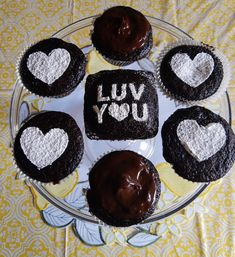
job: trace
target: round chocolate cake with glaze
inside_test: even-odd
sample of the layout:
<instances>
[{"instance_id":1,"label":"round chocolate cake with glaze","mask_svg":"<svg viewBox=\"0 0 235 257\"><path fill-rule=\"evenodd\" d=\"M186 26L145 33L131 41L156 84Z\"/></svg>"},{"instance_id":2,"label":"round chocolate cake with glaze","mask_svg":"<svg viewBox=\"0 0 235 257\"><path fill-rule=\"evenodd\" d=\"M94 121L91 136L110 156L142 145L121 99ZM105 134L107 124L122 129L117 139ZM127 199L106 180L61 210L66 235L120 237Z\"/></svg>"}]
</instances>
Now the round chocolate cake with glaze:
<instances>
[{"instance_id":1,"label":"round chocolate cake with glaze","mask_svg":"<svg viewBox=\"0 0 235 257\"><path fill-rule=\"evenodd\" d=\"M190 45L184 44L173 47L165 53L160 63L159 72L160 82L162 85L164 90L173 98L181 101L198 101L206 99L218 92L224 77L224 70L222 61L216 54L213 47L202 45L195 45Z\"/></svg>"},{"instance_id":2,"label":"round chocolate cake with glaze","mask_svg":"<svg viewBox=\"0 0 235 257\"><path fill-rule=\"evenodd\" d=\"M104 57L108 61L114 64L119 65L126 65L145 57L149 54L153 44L152 33L152 29L150 24L143 14L136 10L132 8L124 6L117 6L111 8L107 10L99 17L95 20L94 25L94 29L92 33L92 42L95 47Z\"/></svg>"},{"instance_id":3,"label":"round chocolate cake with glaze","mask_svg":"<svg viewBox=\"0 0 235 257\"><path fill-rule=\"evenodd\" d=\"M167 119L162 128L163 155L167 162L171 163L176 173L184 178L194 182L209 182L220 179L222 177L230 170L235 160L235 136L230 126L223 118L207 109L199 106L195 106L189 108L179 109Z\"/></svg>"},{"instance_id":4,"label":"round chocolate cake with glaze","mask_svg":"<svg viewBox=\"0 0 235 257\"><path fill-rule=\"evenodd\" d=\"M161 184L158 174L153 164L148 160L142 156L132 151L116 151L108 154L103 157L94 165L89 174L89 178L90 188L87 192L87 196L90 212L97 216L101 220L110 225L119 227L132 225L140 222L148 217L153 213L160 196Z\"/></svg>"},{"instance_id":5,"label":"round chocolate cake with glaze","mask_svg":"<svg viewBox=\"0 0 235 257\"><path fill-rule=\"evenodd\" d=\"M31 92L40 96L49 97L62 97L71 93L76 88L83 78L85 74L86 59L83 53L76 45L69 43L57 38L50 38L41 41L32 46L26 51L21 59L18 67L20 78L24 86Z\"/></svg>"},{"instance_id":6,"label":"round chocolate cake with glaze","mask_svg":"<svg viewBox=\"0 0 235 257\"><path fill-rule=\"evenodd\" d=\"M38 114L28 119L19 130L15 139L14 146L14 155L15 161L18 167L25 175L34 180L46 183L51 182L56 184L75 170L82 159L84 148L83 140L81 132L75 120L69 115L63 112L47 111Z\"/></svg>"}]
</instances>

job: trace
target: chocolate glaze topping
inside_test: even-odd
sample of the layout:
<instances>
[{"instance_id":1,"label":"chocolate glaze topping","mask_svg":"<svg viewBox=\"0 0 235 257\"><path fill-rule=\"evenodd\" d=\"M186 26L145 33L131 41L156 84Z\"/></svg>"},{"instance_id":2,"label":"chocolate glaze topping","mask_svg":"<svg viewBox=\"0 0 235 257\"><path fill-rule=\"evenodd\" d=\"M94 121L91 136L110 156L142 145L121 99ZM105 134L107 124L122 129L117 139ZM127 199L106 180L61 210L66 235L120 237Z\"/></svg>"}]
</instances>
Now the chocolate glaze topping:
<instances>
[{"instance_id":1,"label":"chocolate glaze topping","mask_svg":"<svg viewBox=\"0 0 235 257\"><path fill-rule=\"evenodd\" d=\"M146 41L149 34L150 26L148 21L143 14L129 7L120 6L116 6L111 8L106 11L99 17L95 20L93 37L99 39L99 43L100 47L106 49L110 49L115 52L120 53L129 53L134 51L142 47Z\"/></svg>"},{"instance_id":2,"label":"chocolate glaze topping","mask_svg":"<svg viewBox=\"0 0 235 257\"><path fill-rule=\"evenodd\" d=\"M90 188L88 191L88 201L90 209L96 216L97 212L97 209L101 208L113 218L125 220L137 220L144 216L152 207L156 203L157 187L157 172L150 167L149 162L143 157L132 151L116 151L105 156L96 163L89 175Z\"/></svg>"}]
</instances>

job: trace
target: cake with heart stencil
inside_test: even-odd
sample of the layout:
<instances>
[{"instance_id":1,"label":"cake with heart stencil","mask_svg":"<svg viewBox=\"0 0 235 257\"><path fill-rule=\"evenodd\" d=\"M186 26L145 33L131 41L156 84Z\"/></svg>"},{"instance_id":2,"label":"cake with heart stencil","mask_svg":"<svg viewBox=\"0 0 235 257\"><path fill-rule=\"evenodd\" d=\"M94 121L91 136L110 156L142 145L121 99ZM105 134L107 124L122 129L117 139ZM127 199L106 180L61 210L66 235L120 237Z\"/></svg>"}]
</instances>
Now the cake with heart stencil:
<instances>
[{"instance_id":1,"label":"cake with heart stencil","mask_svg":"<svg viewBox=\"0 0 235 257\"><path fill-rule=\"evenodd\" d=\"M132 151L114 151L102 157L92 168L89 174L89 178L90 188L87 192L87 197L90 211L107 224L114 226L128 226L139 223L139 222L148 217L153 213L160 196L161 184L158 173L153 164L146 158Z\"/></svg>"},{"instance_id":2,"label":"cake with heart stencil","mask_svg":"<svg viewBox=\"0 0 235 257\"><path fill-rule=\"evenodd\" d=\"M84 117L86 134L91 139L121 140L134 139L144 139L156 136L158 129L158 100L156 88L156 79L152 72L129 70L115 70L113 71L102 71L87 77L85 88L84 107Z\"/></svg>"},{"instance_id":3,"label":"cake with heart stencil","mask_svg":"<svg viewBox=\"0 0 235 257\"><path fill-rule=\"evenodd\" d=\"M222 177L230 170L235 160L235 136L230 126L223 118L207 109L203 107L194 106L192 107L183 109L179 109L166 120L162 128L163 154L166 161L172 164L176 173L186 179L196 182L209 182L220 179Z\"/></svg>"},{"instance_id":4,"label":"cake with heart stencil","mask_svg":"<svg viewBox=\"0 0 235 257\"><path fill-rule=\"evenodd\" d=\"M17 134L14 143L14 150L13 148L15 162L20 171L28 178L37 181L47 183L51 182L55 184L60 182L63 179L69 175L76 169L82 158L84 149L82 134L75 120L69 115L63 112L47 111L35 115L31 117L22 125Z\"/></svg>"},{"instance_id":5,"label":"cake with heart stencil","mask_svg":"<svg viewBox=\"0 0 235 257\"><path fill-rule=\"evenodd\" d=\"M213 47L203 44L193 40L183 40L178 42L172 43L165 47L160 54L156 69L159 84L166 94L174 99L192 104L203 102L210 99L214 99L224 93L230 79L230 70L228 61L225 56Z\"/></svg>"},{"instance_id":6,"label":"cake with heart stencil","mask_svg":"<svg viewBox=\"0 0 235 257\"><path fill-rule=\"evenodd\" d=\"M47 97L62 97L69 94L79 85L85 74L86 59L83 53L76 45L69 43L57 38L50 38L41 41L28 48L19 59L17 70L19 77L25 88L26 88L31 92L37 95Z\"/></svg>"}]
</instances>

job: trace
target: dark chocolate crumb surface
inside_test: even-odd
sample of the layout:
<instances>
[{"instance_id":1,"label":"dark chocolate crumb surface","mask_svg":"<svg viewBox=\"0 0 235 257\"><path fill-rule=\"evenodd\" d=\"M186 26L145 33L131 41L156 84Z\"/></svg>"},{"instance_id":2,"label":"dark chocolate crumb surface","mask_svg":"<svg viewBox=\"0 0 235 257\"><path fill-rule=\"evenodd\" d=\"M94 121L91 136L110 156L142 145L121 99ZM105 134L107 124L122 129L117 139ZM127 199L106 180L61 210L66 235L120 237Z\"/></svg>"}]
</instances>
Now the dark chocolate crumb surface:
<instances>
[{"instance_id":1,"label":"dark chocolate crumb surface","mask_svg":"<svg viewBox=\"0 0 235 257\"><path fill-rule=\"evenodd\" d=\"M77 167L81 160L83 155L84 147L82 135L80 130L75 120L69 115L65 113L61 112L50 111L46 111L38 114L29 119L19 130L15 139L14 146L14 157L17 165L20 170L32 179L46 183L51 182L55 184L73 172ZM28 160L21 147L20 142L20 138L24 130L29 127L37 127L42 131L44 135L52 129L57 128L63 129L67 133L69 138L69 142L67 147L61 156L50 165L38 170L38 168Z\"/></svg>"},{"instance_id":2,"label":"dark chocolate crumb surface","mask_svg":"<svg viewBox=\"0 0 235 257\"><path fill-rule=\"evenodd\" d=\"M183 46L178 46L170 50L163 58L160 67L160 74L161 80L164 86L175 99L181 100L196 101L205 99L212 95L217 91L221 84L224 75L223 71L223 67L222 63L218 57L207 47L202 46L182 45ZM214 68L210 76L201 84L197 87L193 88L183 81L175 74L170 65L171 60L174 55L178 53L184 53L188 54L192 61L197 54L202 52L210 54L214 61Z\"/></svg>"},{"instance_id":3,"label":"dark chocolate crumb surface","mask_svg":"<svg viewBox=\"0 0 235 257\"><path fill-rule=\"evenodd\" d=\"M129 70L116 70L114 71L102 71L87 77L85 88L84 107L84 117L86 134L91 139L119 140L144 139L156 136L158 129L158 98L156 88L156 79L152 72ZM127 85L127 96L121 101L112 100L111 97L111 92L112 84L116 84L120 95L120 88L123 83L129 84L130 83L134 84L138 89L141 84L145 85L144 90L139 100L134 100L132 95ZM125 103L129 104L130 110L128 117L120 121L117 120L109 115L108 108L113 102L120 106ZM148 108L148 120L140 122L135 120L131 114L132 111L131 106L133 103L137 103L138 109L141 112L143 104L147 104ZM97 115L92 106L97 105L100 110L103 104L107 104L107 107L103 115L103 121L100 125L97 119ZM99 102L97 100L97 93L99 85L103 85L102 92L103 96L109 96L111 100L107 101Z\"/></svg>"},{"instance_id":4,"label":"dark chocolate crumb surface","mask_svg":"<svg viewBox=\"0 0 235 257\"><path fill-rule=\"evenodd\" d=\"M210 182L218 179L224 176L231 168L235 160L235 136L230 126L222 117L203 107L194 106L192 107L183 109L179 109L166 120L162 128L163 151L163 155L167 162L171 163L176 173L186 179L196 182ZM226 141L223 147L216 153L208 159L200 162L189 153L182 145L177 136L177 128L180 122L186 119L196 120L200 126L206 126L210 123L220 123L224 127L226 134Z\"/></svg>"},{"instance_id":5,"label":"dark chocolate crumb surface","mask_svg":"<svg viewBox=\"0 0 235 257\"><path fill-rule=\"evenodd\" d=\"M85 56L81 50L75 45L71 43L68 43L60 39L56 38L50 38L41 41L32 46L27 49L22 58L20 62L19 71L22 82L27 89L33 93L40 96L57 97L61 97L70 94L78 85L81 81L85 75L85 71L86 61ZM48 55L52 51L57 48L61 48L67 50L70 54L71 60L69 65L65 72L56 80L50 85L42 81L34 76L29 70L27 66L27 60L30 54L40 51Z\"/></svg>"}]
</instances>

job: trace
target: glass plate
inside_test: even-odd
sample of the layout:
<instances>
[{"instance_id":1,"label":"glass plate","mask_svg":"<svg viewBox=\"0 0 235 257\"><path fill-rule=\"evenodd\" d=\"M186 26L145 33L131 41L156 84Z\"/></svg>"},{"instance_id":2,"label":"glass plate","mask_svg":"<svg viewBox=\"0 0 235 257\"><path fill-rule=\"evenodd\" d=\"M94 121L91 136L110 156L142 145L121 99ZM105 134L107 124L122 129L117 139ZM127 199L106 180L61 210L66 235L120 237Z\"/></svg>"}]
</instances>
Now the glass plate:
<instances>
[{"instance_id":1,"label":"glass plate","mask_svg":"<svg viewBox=\"0 0 235 257\"><path fill-rule=\"evenodd\" d=\"M178 105L173 101L168 99L164 96L158 90L160 115L159 120L160 125L158 134L155 138L146 140L122 141L109 141L99 140L101 141L90 140L86 137L84 129L83 112L84 80L72 94L63 98L55 99L39 98L29 94L22 86L17 79L14 88L10 110L10 127L12 140L13 140L23 120L27 118L32 113L44 110L54 110L67 112L73 116L76 120L83 133L85 146L85 151L82 162L78 169L79 175L80 194L90 185L87 183L89 170L98 159L106 153L115 150L128 149L136 151L152 161L155 165L165 161L162 156L161 127L164 121L178 108L184 107L182 105ZM68 42L72 42L79 46L86 55L93 48L90 39L90 31L92 28L92 24L96 16L92 16L78 21L64 28L53 35L53 37L61 38ZM198 183L197 189L181 197L175 197L159 208L155 210L154 214L141 223L148 223L156 221L171 215L184 207L194 200L206 188L208 184L202 183ZM67 213L79 219L102 225L100 221L89 213L87 206L85 208L77 209L65 201L48 192L46 188L39 184L28 181L40 194L52 204ZM153 35L155 44L164 42L165 43L175 41L184 38L192 38L178 28L162 20L151 17L147 17L153 28ZM212 104L205 106L224 117L227 121L231 123L231 114L229 98L227 93L222 97ZM140 63L148 64L150 62L146 59L123 68L141 69Z\"/></svg>"}]
</instances>

